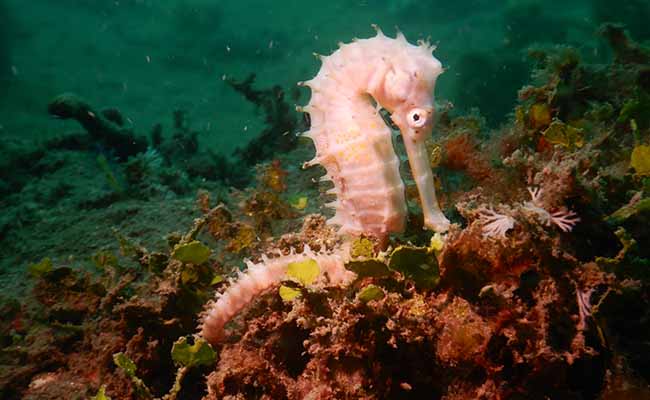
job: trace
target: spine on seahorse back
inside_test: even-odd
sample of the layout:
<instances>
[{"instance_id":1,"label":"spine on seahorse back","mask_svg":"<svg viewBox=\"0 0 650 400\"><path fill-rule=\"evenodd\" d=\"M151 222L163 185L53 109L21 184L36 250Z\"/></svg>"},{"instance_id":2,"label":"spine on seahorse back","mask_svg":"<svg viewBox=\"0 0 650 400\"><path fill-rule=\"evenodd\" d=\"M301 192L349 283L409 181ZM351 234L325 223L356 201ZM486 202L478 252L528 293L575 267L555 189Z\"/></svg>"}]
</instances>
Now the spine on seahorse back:
<instances>
[{"instance_id":1,"label":"spine on seahorse back","mask_svg":"<svg viewBox=\"0 0 650 400\"><path fill-rule=\"evenodd\" d=\"M316 157L305 165L320 164L328 171L323 180L331 180L335 186L329 193L337 195L337 199L329 205L335 209L335 215L328 222L340 226L340 233L371 234L383 240L390 232L401 232L404 228L406 209L404 187L399 172L399 160L393 148L391 132L379 114L379 106L387 109L400 130L404 139L412 173L418 189L426 227L438 231L445 231L450 223L439 209L424 141L431 133L433 121L433 92L437 76L442 72L440 62L431 55L432 47L423 42L417 46L409 44L400 32L395 39L384 36L377 28L377 35L369 39L357 40L349 44L341 44L339 49L329 56L321 58L322 66L315 79L302 83L312 90L311 102L301 110L310 113L312 129L304 134L315 142Z\"/></svg>"},{"instance_id":2,"label":"spine on seahorse back","mask_svg":"<svg viewBox=\"0 0 650 400\"><path fill-rule=\"evenodd\" d=\"M335 216L327 222L340 226L340 233L358 234L365 233L382 238L392 232L401 232L404 228L406 209L404 186L399 173L399 159L394 152L390 131L379 114L378 108L373 105L371 98L373 87L383 69L376 66L381 64L382 50L394 40L381 36L370 39L358 40L350 44L342 44L338 50L328 57L321 57L323 65L316 77L304 84L312 89L311 101L302 109L310 114L311 130L303 134L315 141L316 157L306 165L319 163L328 171L324 179L333 181L334 187L329 193L336 195L336 200L328 206L335 208Z\"/></svg>"}]
</instances>

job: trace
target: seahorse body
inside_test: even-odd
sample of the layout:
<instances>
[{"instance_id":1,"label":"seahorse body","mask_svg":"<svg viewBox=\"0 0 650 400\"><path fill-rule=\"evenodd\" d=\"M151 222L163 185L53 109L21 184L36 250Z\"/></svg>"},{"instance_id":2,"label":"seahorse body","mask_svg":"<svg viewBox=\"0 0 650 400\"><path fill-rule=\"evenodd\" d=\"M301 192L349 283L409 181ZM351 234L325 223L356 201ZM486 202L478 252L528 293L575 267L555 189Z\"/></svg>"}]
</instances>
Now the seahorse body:
<instances>
[{"instance_id":1,"label":"seahorse body","mask_svg":"<svg viewBox=\"0 0 650 400\"><path fill-rule=\"evenodd\" d=\"M377 36L367 39L357 40L349 44L340 44L340 48L328 57L321 57L322 66L315 79L302 83L312 89L312 96L308 105L301 108L311 116L311 129L303 135L313 139L316 149L316 157L305 165L322 164L328 173L322 179L333 181L334 187L329 193L336 195L337 200L327 205L335 209L335 215L327 222L340 226L340 232L356 235L363 233L383 238L389 233L403 231L406 212L404 186L399 173L399 162L392 145L391 132L379 114L379 108L383 107L391 113L391 117L402 133L413 176L418 188L426 227L439 231L445 231L449 224L438 206L424 140L431 133L433 116L433 93L437 76L442 72L441 63L431 55L432 48L423 42L417 46L409 44L400 32L395 39L387 37L377 28Z\"/></svg>"}]
</instances>

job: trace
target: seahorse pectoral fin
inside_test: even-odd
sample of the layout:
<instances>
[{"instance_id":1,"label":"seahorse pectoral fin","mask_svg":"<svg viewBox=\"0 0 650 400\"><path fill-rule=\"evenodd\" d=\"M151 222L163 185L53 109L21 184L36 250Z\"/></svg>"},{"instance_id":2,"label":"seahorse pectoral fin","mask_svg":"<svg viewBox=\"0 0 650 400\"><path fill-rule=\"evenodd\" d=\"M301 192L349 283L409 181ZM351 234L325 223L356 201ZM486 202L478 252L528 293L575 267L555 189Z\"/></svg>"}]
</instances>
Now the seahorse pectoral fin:
<instances>
[{"instance_id":1,"label":"seahorse pectoral fin","mask_svg":"<svg viewBox=\"0 0 650 400\"><path fill-rule=\"evenodd\" d=\"M424 218L424 226L436 232L445 232L449 229L450 222L444 215L439 206L435 191L433 177L424 141L417 141L411 138L414 136L407 133L402 135L403 137L412 175L416 183Z\"/></svg>"}]
</instances>

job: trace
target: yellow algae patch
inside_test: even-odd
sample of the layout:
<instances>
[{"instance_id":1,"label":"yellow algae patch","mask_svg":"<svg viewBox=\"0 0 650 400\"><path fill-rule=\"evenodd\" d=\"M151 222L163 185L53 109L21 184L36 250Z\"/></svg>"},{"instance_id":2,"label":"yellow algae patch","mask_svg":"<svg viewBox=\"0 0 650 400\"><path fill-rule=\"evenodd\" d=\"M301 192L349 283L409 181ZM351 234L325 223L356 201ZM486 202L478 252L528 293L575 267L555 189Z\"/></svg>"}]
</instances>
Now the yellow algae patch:
<instances>
[{"instance_id":1,"label":"yellow algae patch","mask_svg":"<svg viewBox=\"0 0 650 400\"><path fill-rule=\"evenodd\" d=\"M306 259L308 260L293 262L288 264L286 273L288 277L292 278L296 280L301 284L305 286L312 284L316 279L320 273L320 269L318 263L313 259Z\"/></svg>"},{"instance_id":2,"label":"yellow algae patch","mask_svg":"<svg viewBox=\"0 0 650 400\"><path fill-rule=\"evenodd\" d=\"M559 121L553 121L542 134L550 144L558 144L569 149L576 148L580 148L584 145L583 130L563 123Z\"/></svg>"},{"instance_id":3,"label":"yellow algae patch","mask_svg":"<svg viewBox=\"0 0 650 400\"><path fill-rule=\"evenodd\" d=\"M372 258L374 251L374 246L372 242L367 238L359 238L354 240L351 247L350 252L350 256L353 258Z\"/></svg>"},{"instance_id":4,"label":"yellow algae patch","mask_svg":"<svg viewBox=\"0 0 650 400\"><path fill-rule=\"evenodd\" d=\"M530 107L528 115L530 127L535 130L543 128L547 126L551 123L551 111L549 107L546 103L535 103Z\"/></svg>"},{"instance_id":5,"label":"yellow algae patch","mask_svg":"<svg viewBox=\"0 0 650 400\"><path fill-rule=\"evenodd\" d=\"M287 302L291 301L297 297L301 294L301 291L284 285L281 285L279 289L279 294L283 301Z\"/></svg>"},{"instance_id":6,"label":"yellow algae patch","mask_svg":"<svg viewBox=\"0 0 650 400\"><path fill-rule=\"evenodd\" d=\"M430 244L430 249L434 251L436 254L443 250L445 243L444 237L439 233L437 233L439 232L435 233L431 239Z\"/></svg>"},{"instance_id":7,"label":"yellow algae patch","mask_svg":"<svg viewBox=\"0 0 650 400\"><path fill-rule=\"evenodd\" d=\"M633 150L631 156L630 165L635 171L637 175L641 176L645 176L650 175L650 145L637 145Z\"/></svg>"},{"instance_id":8,"label":"yellow algae patch","mask_svg":"<svg viewBox=\"0 0 650 400\"><path fill-rule=\"evenodd\" d=\"M442 149L440 145L434 145L431 151L430 156L430 164L431 168L437 168L441 162L442 160Z\"/></svg>"},{"instance_id":9,"label":"yellow algae patch","mask_svg":"<svg viewBox=\"0 0 650 400\"><path fill-rule=\"evenodd\" d=\"M290 205L294 208L300 210L302 210L306 208L308 204L308 198L304 196L300 196L302 197L296 197L291 199L290 201Z\"/></svg>"},{"instance_id":10,"label":"yellow algae patch","mask_svg":"<svg viewBox=\"0 0 650 400\"><path fill-rule=\"evenodd\" d=\"M198 241L195 240L188 243L179 244L175 246L172 252L172 258L187 264L188 263L198 265L207 261L212 253L211 249Z\"/></svg>"}]
</instances>

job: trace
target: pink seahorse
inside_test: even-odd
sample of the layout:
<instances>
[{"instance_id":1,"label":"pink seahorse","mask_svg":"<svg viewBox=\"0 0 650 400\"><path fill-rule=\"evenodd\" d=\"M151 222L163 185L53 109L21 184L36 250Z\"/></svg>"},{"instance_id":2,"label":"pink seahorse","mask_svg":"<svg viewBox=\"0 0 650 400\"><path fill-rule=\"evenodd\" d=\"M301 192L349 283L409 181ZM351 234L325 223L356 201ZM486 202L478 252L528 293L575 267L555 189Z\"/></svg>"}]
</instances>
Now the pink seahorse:
<instances>
[{"instance_id":1,"label":"pink seahorse","mask_svg":"<svg viewBox=\"0 0 650 400\"><path fill-rule=\"evenodd\" d=\"M329 205L337 211L329 223L340 226L339 233L346 235L368 234L384 241L390 233L403 231L405 225L406 209L404 186L399 173L399 160L393 148L391 131L380 116L380 108L386 109L402 134L413 177L416 183L424 216L424 227L440 232L448 230L449 222L439 208L435 192L432 173L425 146L425 139L431 134L434 111L433 93L436 80L442 71L441 64L431 53L433 48L425 43L409 44L400 32L395 39L387 37L376 26L377 36L343 45L329 57L321 57L322 66L316 77L302 84L312 88L312 97L308 105L302 109L311 116L311 130L304 135L314 140L317 156L306 165L321 164L328 171L324 179L333 181L334 187L331 193L337 195L337 200ZM289 264L311 259L318 263L323 280L329 285L346 284L355 276L343 267L349 255L348 248L344 246L331 253L315 253L308 249L302 253L269 259L264 257L260 264L249 263L248 268L216 301L208 304L202 318L201 335L213 344L223 337L225 324L262 292L279 284L284 278Z\"/></svg>"}]
</instances>

